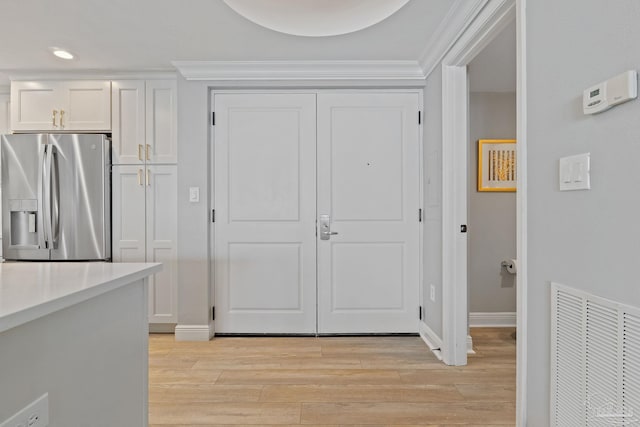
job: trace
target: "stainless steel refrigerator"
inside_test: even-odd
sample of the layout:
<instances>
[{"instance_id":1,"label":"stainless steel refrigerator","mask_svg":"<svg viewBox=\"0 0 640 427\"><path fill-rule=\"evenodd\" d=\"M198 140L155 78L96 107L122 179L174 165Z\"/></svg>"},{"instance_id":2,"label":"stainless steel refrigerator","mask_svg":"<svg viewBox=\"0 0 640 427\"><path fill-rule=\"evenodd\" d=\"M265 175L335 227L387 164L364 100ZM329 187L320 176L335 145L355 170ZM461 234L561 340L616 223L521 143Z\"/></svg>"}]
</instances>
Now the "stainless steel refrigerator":
<instances>
[{"instance_id":1,"label":"stainless steel refrigerator","mask_svg":"<svg viewBox=\"0 0 640 427\"><path fill-rule=\"evenodd\" d=\"M41 260L66 261L111 260L111 201L110 174L111 146L108 136L96 134L16 134L1 136L2 210L3 251L5 260Z\"/></svg>"}]
</instances>

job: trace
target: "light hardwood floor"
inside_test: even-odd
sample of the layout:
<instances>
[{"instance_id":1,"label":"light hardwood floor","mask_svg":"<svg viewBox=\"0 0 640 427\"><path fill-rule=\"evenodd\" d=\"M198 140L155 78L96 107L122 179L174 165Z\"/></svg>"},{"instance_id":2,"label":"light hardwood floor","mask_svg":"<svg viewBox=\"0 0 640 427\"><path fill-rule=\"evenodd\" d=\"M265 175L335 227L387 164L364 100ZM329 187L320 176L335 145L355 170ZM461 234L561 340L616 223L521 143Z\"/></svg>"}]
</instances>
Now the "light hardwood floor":
<instances>
[{"instance_id":1,"label":"light hardwood floor","mask_svg":"<svg viewBox=\"0 0 640 427\"><path fill-rule=\"evenodd\" d=\"M149 421L151 427L222 426L369 426L494 426L515 425L515 341L512 337L513 329L475 328L472 333L477 354L470 356L467 367L447 367L437 360L418 337L332 337L310 338L217 338L209 342L175 342L173 335L150 335L150 410Z\"/></svg>"}]
</instances>

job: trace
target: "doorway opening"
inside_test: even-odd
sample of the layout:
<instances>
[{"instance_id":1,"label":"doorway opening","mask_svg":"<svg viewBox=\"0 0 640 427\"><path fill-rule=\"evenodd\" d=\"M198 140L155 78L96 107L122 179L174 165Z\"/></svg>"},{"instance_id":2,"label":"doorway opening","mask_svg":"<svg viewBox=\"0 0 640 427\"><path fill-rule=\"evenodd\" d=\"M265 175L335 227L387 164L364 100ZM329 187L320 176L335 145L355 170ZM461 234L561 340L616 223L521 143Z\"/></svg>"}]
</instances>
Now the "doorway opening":
<instances>
[{"instance_id":1,"label":"doorway opening","mask_svg":"<svg viewBox=\"0 0 640 427\"><path fill-rule=\"evenodd\" d=\"M469 125L467 205L468 219L468 247L467 270L469 326L470 344L473 338L474 328L487 327L516 328L516 276L517 272L516 247L516 173L517 157L515 152L516 136L516 24L513 20L468 64L469 90Z\"/></svg>"},{"instance_id":2,"label":"doorway opening","mask_svg":"<svg viewBox=\"0 0 640 427\"><path fill-rule=\"evenodd\" d=\"M517 297L517 318L518 338L517 342L516 409L516 425L524 425L526 414L525 402L526 394L526 273L527 266L526 251L526 110L526 42L525 38L526 14L522 0L499 0L487 4L444 58L442 64L443 139L442 144L442 195L442 271L442 314L442 355L446 363L452 365L465 365L467 361L468 316L467 251L467 155L469 136L467 67L480 52L505 28L516 19L517 55L516 103L517 117L517 145L516 241L518 265L518 274L516 279Z\"/></svg>"}]
</instances>

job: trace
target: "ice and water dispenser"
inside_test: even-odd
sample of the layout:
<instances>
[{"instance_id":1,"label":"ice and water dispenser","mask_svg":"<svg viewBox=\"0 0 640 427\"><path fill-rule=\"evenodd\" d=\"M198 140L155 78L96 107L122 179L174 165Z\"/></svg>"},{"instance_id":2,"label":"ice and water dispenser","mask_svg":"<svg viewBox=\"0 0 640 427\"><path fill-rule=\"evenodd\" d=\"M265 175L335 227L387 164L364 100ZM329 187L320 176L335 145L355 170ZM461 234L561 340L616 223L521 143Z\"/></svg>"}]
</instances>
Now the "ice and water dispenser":
<instances>
[{"instance_id":1,"label":"ice and water dispenser","mask_svg":"<svg viewBox=\"0 0 640 427\"><path fill-rule=\"evenodd\" d=\"M11 224L10 245L20 247L38 247L37 215L38 215L37 199L9 199L10 220Z\"/></svg>"}]
</instances>

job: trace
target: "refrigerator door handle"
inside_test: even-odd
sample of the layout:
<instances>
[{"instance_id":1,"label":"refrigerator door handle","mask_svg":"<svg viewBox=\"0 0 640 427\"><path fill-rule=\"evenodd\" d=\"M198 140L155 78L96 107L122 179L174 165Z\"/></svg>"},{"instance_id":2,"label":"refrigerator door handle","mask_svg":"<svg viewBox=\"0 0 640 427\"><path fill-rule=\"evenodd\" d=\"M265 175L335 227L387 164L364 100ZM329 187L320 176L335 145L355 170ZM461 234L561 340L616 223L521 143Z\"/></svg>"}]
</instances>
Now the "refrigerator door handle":
<instances>
[{"instance_id":1,"label":"refrigerator door handle","mask_svg":"<svg viewBox=\"0 0 640 427\"><path fill-rule=\"evenodd\" d=\"M45 169L45 162L47 145L43 144L39 148L38 165L39 163L38 172L37 206L37 222L38 244L40 249L46 249L47 240L44 231L44 223L45 209L44 196L45 178L46 174Z\"/></svg>"},{"instance_id":2,"label":"refrigerator door handle","mask_svg":"<svg viewBox=\"0 0 640 427\"><path fill-rule=\"evenodd\" d=\"M53 249L57 247L59 232L59 218L60 198L58 180L58 159L55 147L53 145L50 149L51 164L50 175L51 194L52 198L51 203L51 231L50 240L51 248Z\"/></svg>"},{"instance_id":3,"label":"refrigerator door handle","mask_svg":"<svg viewBox=\"0 0 640 427\"><path fill-rule=\"evenodd\" d=\"M46 248L53 249L52 223L51 201L52 175L51 173L52 163L53 146L49 145L45 152L43 185L44 189L43 214L45 240L47 244Z\"/></svg>"}]
</instances>

